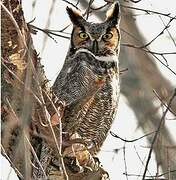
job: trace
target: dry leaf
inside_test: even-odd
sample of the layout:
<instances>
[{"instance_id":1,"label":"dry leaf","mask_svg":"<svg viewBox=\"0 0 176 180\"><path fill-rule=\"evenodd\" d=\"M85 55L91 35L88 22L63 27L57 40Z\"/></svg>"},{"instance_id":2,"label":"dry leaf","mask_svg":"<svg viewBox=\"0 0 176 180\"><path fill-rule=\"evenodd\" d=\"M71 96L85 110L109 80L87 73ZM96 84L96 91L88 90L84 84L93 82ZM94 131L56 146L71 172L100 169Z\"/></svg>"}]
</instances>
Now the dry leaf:
<instances>
[{"instance_id":1,"label":"dry leaf","mask_svg":"<svg viewBox=\"0 0 176 180\"><path fill-rule=\"evenodd\" d=\"M17 69L22 71L26 68L26 64L21 58L21 57L19 53L15 53L11 55L10 54L9 58L13 64L17 66Z\"/></svg>"}]
</instances>

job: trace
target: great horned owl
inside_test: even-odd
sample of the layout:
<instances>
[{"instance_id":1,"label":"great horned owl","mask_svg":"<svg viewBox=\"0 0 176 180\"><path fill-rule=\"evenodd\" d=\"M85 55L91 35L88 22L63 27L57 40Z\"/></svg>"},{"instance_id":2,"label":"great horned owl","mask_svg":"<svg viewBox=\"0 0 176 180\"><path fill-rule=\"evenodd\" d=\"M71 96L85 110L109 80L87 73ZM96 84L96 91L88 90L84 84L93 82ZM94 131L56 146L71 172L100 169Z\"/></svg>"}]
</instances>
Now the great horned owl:
<instances>
[{"instance_id":1,"label":"great horned owl","mask_svg":"<svg viewBox=\"0 0 176 180\"><path fill-rule=\"evenodd\" d=\"M68 133L70 138L75 133L84 140L91 140L93 143L91 153L96 154L100 149L106 137L115 116L118 104L119 94L119 77L118 58L120 37L119 28L119 22L120 16L118 3L116 3L103 23L93 23L86 21L78 11L67 7L67 12L73 24L73 31L72 31L70 47L61 71L56 80L53 86L53 90L59 100L65 102L65 107L64 114L62 119L63 131Z\"/></svg>"}]
</instances>

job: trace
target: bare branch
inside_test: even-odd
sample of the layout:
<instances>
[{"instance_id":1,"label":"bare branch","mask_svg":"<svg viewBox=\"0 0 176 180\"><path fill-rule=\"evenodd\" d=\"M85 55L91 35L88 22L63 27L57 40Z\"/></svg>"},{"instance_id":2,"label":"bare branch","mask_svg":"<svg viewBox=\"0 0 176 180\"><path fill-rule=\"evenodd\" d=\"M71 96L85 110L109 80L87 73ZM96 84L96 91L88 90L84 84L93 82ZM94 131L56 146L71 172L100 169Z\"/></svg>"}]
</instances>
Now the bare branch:
<instances>
[{"instance_id":1,"label":"bare branch","mask_svg":"<svg viewBox=\"0 0 176 180\"><path fill-rule=\"evenodd\" d=\"M127 166L126 157L126 153L125 148L126 150L125 146L126 142L124 142L123 153L124 162L125 168L125 173L127 174ZM126 179L128 180L128 176L126 175Z\"/></svg>"},{"instance_id":2,"label":"bare branch","mask_svg":"<svg viewBox=\"0 0 176 180\"><path fill-rule=\"evenodd\" d=\"M157 11L153 11L148 9L137 8L137 7L128 6L121 4L122 5L120 6L125 8L137 10L145 12L148 14L153 13L154 14L158 14L172 19L176 19L176 17L170 16L170 13L162 13Z\"/></svg>"},{"instance_id":3,"label":"bare branch","mask_svg":"<svg viewBox=\"0 0 176 180\"><path fill-rule=\"evenodd\" d=\"M163 55L172 55L176 54L176 52L162 52L162 53L151 51L147 49L142 48L138 46L132 45L134 44L128 44L124 43L120 45L123 46L134 48L137 49L144 51L145 51L145 52L150 54L154 57L163 65L175 75L176 75L176 72L170 68L167 64L163 63L156 55L161 55L159 56L163 57Z\"/></svg>"},{"instance_id":4,"label":"bare branch","mask_svg":"<svg viewBox=\"0 0 176 180\"><path fill-rule=\"evenodd\" d=\"M155 90L153 90L153 91L156 96L160 101L162 104L163 105L167 108L168 108L168 109L172 114L176 116L176 113L166 104Z\"/></svg>"},{"instance_id":5,"label":"bare branch","mask_svg":"<svg viewBox=\"0 0 176 180\"><path fill-rule=\"evenodd\" d=\"M56 35L54 36L61 37L66 39L70 39L70 37L55 33L51 30L47 29L43 29L38 27L31 24L28 24L29 28L36 30L42 31L43 32L51 38L56 42L56 40L50 35Z\"/></svg>"},{"instance_id":6,"label":"bare branch","mask_svg":"<svg viewBox=\"0 0 176 180\"><path fill-rule=\"evenodd\" d=\"M170 26L170 23L173 21L176 16L175 17L170 19L169 21L165 26L161 32L154 38L146 44L140 47L143 48L149 46L150 44L154 42L157 38L163 34L166 29L167 31Z\"/></svg>"},{"instance_id":7,"label":"bare branch","mask_svg":"<svg viewBox=\"0 0 176 180\"><path fill-rule=\"evenodd\" d=\"M114 137L119 139L125 142L130 143L137 141L147 136L151 135L156 132L156 131L146 134L138 138L131 140L127 140L123 138L122 138L111 131L110 130L110 134Z\"/></svg>"},{"instance_id":8,"label":"bare branch","mask_svg":"<svg viewBox=\"0 0 176 180\"><path fill-rule=\"evenodd\" d=\"M150 178L152 178L151 180L153 180L153 178L158 178L159 178L170 173L175 173L176 171L176 170L171 170L169 171L168 171L164 173L160 174L156 176L150 176L146 175L145 177ZM144 175L131 174L127 174L123 173L124 175L137 177L141 177ZM160 179L158 180L167 180L164 178ZM145 180L146 180L146 179L145 178Z\"/></svg>"},{"instance_id":9,"label":"bare branch","mask_svg":"<svg viewBox=\"0 0 176 180\"><path fill-rule=\"evenodd\" d=\"M65 2L70 5L79 10L81 10L77 7L79 3L79 0L77 1L76 5L75 5L69 1L65 0L61 0L64 2Z\"/></svg>"}]
</instances>

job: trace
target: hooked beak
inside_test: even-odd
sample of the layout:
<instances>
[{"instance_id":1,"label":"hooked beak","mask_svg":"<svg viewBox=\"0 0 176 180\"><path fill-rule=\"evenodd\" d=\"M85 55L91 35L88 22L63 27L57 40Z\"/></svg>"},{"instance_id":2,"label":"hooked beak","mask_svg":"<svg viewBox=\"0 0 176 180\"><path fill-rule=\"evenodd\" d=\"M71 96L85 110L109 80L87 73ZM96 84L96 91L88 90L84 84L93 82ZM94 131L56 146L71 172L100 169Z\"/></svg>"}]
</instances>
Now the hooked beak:
<instances>
[{"instance_id":1,"label":"hooked beak","mask_svg":"<svg viewBox=\"0 0 176 180\"><path fill-rule=\"evenodd\" d=\"M94 40L93 43L92 47L92 51L95 55L98 51L98 44L97 40Z\"/></svg>"}]
</instances>

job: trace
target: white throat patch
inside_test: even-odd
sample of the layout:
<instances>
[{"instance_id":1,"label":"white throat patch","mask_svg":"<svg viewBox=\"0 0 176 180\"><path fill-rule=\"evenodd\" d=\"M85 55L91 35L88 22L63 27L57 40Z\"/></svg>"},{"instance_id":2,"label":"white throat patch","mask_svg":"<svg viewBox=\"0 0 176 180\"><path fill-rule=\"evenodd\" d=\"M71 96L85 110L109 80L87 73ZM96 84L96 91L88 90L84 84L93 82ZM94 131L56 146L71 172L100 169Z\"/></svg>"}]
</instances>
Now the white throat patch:
<instances>
[{"instance_id":1,"label":"white throat patch","mask_svg":"<svg viewBox=\"0 0 176 180\"><path fill-rule=\"evenodd\" d=\"M102 56L95 56L92 52L87 49L83 48L80 48L76 53L76 54L80 52L85 52L92 55L95 59L100 60L98 61L111 62L118 61L117 55Z\"/></svg>"}]
</instances>

